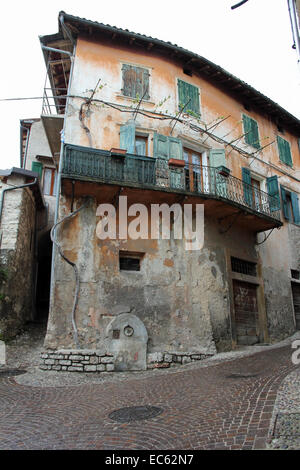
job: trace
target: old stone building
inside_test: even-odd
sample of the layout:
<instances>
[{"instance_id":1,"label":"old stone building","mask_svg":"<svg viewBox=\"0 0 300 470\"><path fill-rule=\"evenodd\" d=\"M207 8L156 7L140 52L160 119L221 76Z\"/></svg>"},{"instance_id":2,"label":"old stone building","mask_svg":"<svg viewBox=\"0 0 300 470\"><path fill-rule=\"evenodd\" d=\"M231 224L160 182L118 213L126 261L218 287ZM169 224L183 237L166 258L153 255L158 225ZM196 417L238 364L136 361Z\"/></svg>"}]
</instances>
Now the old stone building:
<instances>
[{"instance_id":1,"label":"old stone building","mask_svg":"<svg viewBox=\"0 0 300 470\"><path fill-rule=\"evenodd\" d=\"M37 173L17 168L0 171L0 225L1 229L0 248L0 337L6 340L17 334L27 321L33 320L35 313L35 288L37 269L36 239L38 227L43 217L44 207L44 200L42 195Z\"/></svg>"},{"instance_id":2,"label":"old stone building","mask_svg":"<svg viewBox=\"0 0 300 470\"><path fill-rule=\"evenodd\" d=\"M203 57L172 44L60 12L58 33L40 38L50 84L46 91L41 121L33 124L36 128L42 124L48 143L48 153L34 159L50 158L58 166L56 220L58 224L53 232L55 243L52 264L49 317L42 367L46 369L95 371L132 369L136 370L192 361L241 345L277 341L291 334L300 326L299 309L300 264L299 253L300 121L261 93ZM149 234L152 205L191 205L195 225L197 204L204 207L204 240L197 250L187 249L187 231L182 239L176 236L176 216L171 217L171 237L135 237L125 233L142 209L135 206L127 215L125 200L128 208L141 203L149 215L138 231ZM116 238L100 239L99 232L104 215L98 207L105 203L113 207L116 217Z\"/></svg>"}]
</instances>

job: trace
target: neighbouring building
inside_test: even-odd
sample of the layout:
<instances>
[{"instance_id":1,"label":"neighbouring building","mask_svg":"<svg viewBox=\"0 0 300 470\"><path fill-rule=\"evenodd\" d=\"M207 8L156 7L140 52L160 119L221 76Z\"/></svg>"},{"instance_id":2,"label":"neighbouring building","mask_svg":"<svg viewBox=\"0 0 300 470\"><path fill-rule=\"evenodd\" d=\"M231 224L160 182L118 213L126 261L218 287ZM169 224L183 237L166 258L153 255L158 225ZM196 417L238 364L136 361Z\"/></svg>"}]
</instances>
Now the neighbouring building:
<instances>
[{"instance_id":1,"label":"neighbouring building","mask_svg":"<svg viewBox=\"0 0 300 470\"><path fill-rule=\"evenodd\" d=\"M0 294L0 338L6 340L16 335L27 321L33 320L36 314L35 302L37 271L37 263L36 240L38 229L44 217L44 211L45 205L38 178L36 173L18 168L13 168L9 170L0 170Z\"/></svg>"},{"instance_id":2,"label":"neighbouring building","mask_svg":"<svg viewBox=\"0 0 300 470\"><path fill-rule=\"evenodd\" d=\"M69 15L61 11L58 33L40 38L49 80L45 93L41 119L31 123L25 167L40 172L45 197L58 197L55 234L56 246L53 253L49 317L41 368L73 371L137 370L193 361L241 345L274 342L284 338L300 328L300 218L298 197L300 190L300 121L261 93L203 57L175 45L136 33ZM204 205L204 246L198 250L186 250L186 238L176 238L176 217L171 218L171 239L136 239L120 235L119 229L125 230L128 224L122 221L124 196L129 206L142 203L150 211L151 205L192 205L195 221L196 204ZM99 239L99 226L103 221L98 207L105 203L113 205L117 218L117 239ZM128 218L129 224L135 219L132 212ZM57 188L49 195L48 187ZM25 131L22 141L26 144Z\"/></svg>"}]
</instances>

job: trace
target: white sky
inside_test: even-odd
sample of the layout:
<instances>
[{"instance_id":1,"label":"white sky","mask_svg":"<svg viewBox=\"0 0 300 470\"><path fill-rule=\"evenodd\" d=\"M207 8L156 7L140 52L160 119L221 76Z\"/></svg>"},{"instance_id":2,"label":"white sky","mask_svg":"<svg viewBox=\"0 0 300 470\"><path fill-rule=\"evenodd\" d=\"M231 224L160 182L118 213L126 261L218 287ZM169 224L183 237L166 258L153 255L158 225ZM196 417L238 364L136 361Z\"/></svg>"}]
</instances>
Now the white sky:
<instances>
[{"instance_id":1,"label":"white sky","mask_svg":"<svg viewBox=\"0 0 300 470\"><path fill-rule=\"evenodd\" d=\"M252 86L286 109L300 120L300 74L298 69L296 52L292 47L292 34L286 0L249 0L246 4L235 10L229 8L239 0L152 0L148 2L140 0L83 0L52 0L48 2L35 0L9 0L4 2L1 7L2 22L0 32L2 63L0 78L0 98L25 97L42 96L46 71L38 36L56 33L58 29L58 13L62 10L70 14L105 23L174 43L205 57ZM1 169L19 166L19 119L39 117L42 103L40 99L34 101L0 102Z\"/></svg>"}]
</instances>

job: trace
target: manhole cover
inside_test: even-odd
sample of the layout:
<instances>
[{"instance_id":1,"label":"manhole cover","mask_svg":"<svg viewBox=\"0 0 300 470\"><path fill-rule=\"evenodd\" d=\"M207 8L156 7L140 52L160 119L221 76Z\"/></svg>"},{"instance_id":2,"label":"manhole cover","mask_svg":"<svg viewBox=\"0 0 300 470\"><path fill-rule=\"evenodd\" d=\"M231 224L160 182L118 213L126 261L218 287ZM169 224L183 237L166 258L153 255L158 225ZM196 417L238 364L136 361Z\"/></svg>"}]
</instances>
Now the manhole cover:
<instances>
[{"instance_id":1,"label":"manhole cover","mask_svg":"<svg viewBox=\"0 0 300 470\"><path fill-rule=\"evenodd\" d=\"M151 406L136 406L132 407L127 407L116 410L109 414L109 418L115 421L122 422L122 423L136 421L149 419L157 416L163 412L162 408Z\"/></svg>"},{"instance_id":2,"label":"manhole cover","mask_svg":"<svg viewBox=\"0 0 300 470\"><path fill-rule=\"evenodd\" d=\"M249 378L256 377L260 374L258 373L248 373L244 372L246 373L233 373L225 377L227 378L231 378L235 379L242 378Z\"/></svg>"},{"instance_id":3,"label":"manhole cover","mask_svg":"<svg viewBox=\"0 0 300 470\"><path fill-rule=\"evenodd\" d=\"M25 373L28 371L21 369L3 369L5 370L0 370L0 378L3 377L10 377L20 375Z\"/></svg>"}]
</instances>

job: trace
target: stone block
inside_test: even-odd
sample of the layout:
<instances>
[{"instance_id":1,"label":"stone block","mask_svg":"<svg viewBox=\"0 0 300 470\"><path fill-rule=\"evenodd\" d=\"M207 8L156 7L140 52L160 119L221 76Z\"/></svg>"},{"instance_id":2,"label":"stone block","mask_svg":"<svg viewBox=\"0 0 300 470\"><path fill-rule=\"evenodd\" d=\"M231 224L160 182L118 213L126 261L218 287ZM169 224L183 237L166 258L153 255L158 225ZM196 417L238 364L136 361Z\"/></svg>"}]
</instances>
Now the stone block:
<instances>
[{"instance_id":1,"label":"stone block","mask_svg":"<svg viewBox=\"0 0 300 470\"><path fill-rule=\"evenodd\" d=\"M101 363L105 364L109 363L113 363L113 357L111 356L106 356L101 358Z\"/></svg>"},{"instance_id":2,"label":"stone block","mask_svg":"<svg viewBox=\"0 0 300 470\"><path fill-rule=\"evenodd\" d=\"M163 353L159 352L155 352L153 353L149 353L147 356L147 362L150 363L154 363L163 362L164 357Z\"/></svg>"},{"instance_id":3,"label":"stone block","mask_svg":"<svg viewBox=\"0 0 300 470\"><path fill-rule=\"evenodd\" d=\"M170 354L164 354L164 362L168 362L168 363L172 362L173 358L174 357Z\"/></svg>"},{"instance_id":4,"label":"stone block","mask_svg":"<svg viewBox=\"0 0 300 470\"><path fill-rule=\"evenodd\" d=\"M114 371L114 364L108 364L106 365L106 369L109 373L110 372Z\"/></svg>"},{"instance_id":5,"label":"stone block","mask_svg":"<svg viewBox=\"0 0 300 470\"><path fill-rule=\"evenodd\" d=\"M96 372L97 368L97 366L95 365L85 365L84 367L84 371L87 372Z\"/></svg>"},{"instance_id":6,"label":"stone block","mask_svg":"<svg viewBox=\"0 0 300 470\"><path fill-rule=\"evenodd\" d=\"M90 364L98 364L99 362L99 358L96 356L91 356L89 359Z\"/></svg>"},{"instance_id":7,"label":"stone block","mask_svg":"<svg viewBox=\"0 0 300 470\"><path fill-rule=\"evenodd\" d=\"M70 355L69 358L70 360L75 361L75 362L84 360L84 356L80 355Z\"/></svg>"},{"instance_id":8,"label":"stone block","mask_svg":"<svg viewBox=\"0 0 300 470\"><path fill-rule=\"evenodd\" d=\"M102 372L106 370L106 368L104 364L100 364L96 366L96 370L100 372Z\"/></svg>"},{"instance_id":9,"label":"stone block","mask_svg":"<svg viewBox=\"0 0 300 470\"><path fill-rule=\"evenodd\" d=\"M59 363L61 366L71 366L72 364L73 363L69 360L60 360Z\"/></svg>"},{"instance_id":10,"label":"stone block","mask_svg":"<svg viewBox=\"0 0 300 470\"><path fill-rule=\"evenodd\" d=\"M47 359L43 362L47 365L54 365L55 364L55 360L53 359Z\"/></svg>"},{"instance_id":11,"label":"stone block","mask_svg":"<svg viewBox=\"0 0 300 470\"><path fill-rule=\"evenodd\" d=\"M70 366L68 367L68 371L83 371L83 366L79 365L74 366L73 364L72 366Z\"/></svg>"},{"instance_id":12,"label":"stone block","mask_svg":"<svg viewBox=\"0 0 300 470\"><path fill-rule=\"evenodd\" d=\"M64 359L64 355L52 353L50 355L49 353L49 358L54 359L59 359L57 360Z\"/></svg>"}]
</instances>

